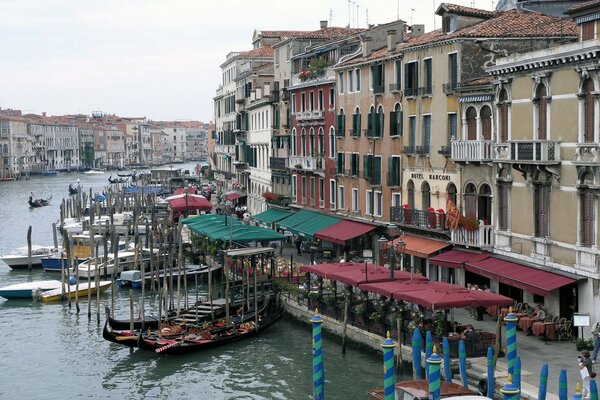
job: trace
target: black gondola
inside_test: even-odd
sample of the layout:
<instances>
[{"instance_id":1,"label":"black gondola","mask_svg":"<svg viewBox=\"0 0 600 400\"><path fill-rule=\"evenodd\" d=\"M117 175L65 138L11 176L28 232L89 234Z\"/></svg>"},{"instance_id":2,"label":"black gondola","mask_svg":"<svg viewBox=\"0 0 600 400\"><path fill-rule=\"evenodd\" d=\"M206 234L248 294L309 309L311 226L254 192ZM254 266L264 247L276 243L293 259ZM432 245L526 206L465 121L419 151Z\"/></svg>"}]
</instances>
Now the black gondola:
<instances>
[{"instance_id":1,"label":"black gondola","mask_svg":"<svg viewBox=\"0 0 600 400\"><path fill-rule=\"evenodd\" d=\"M46 199L34 199L32 194L29 197L28 203L31 209L32 208L37 208L47 206L50 204L50 201L52 197L51 195L50 198Z\"/></svg>"},{"instance_id":2,"label":"black gondola","mask_svg":"<svg viewBox=\"0 0 600 400\"><path fill-rule=\"evenodd\" d=\"M136 175L136 171L134 170L133 172L129 173L117 173L117 176L124 178L135 177Z\"/></svg>"},{"instance_id":3,"label":"black gondola","mask_svg":"<svg viewBox=\"0 0 600 400\"><path fill-rule=\"evenodd\" d=\"M70 184L69 183L69 188L68 188L70 196L71 195L75 195L79 193L79 192L78 188L72 186L74 185Z\"/></svg>"},{"instance_id":4,"label":"black gondola","mask_svg":"<svg viewBox=\"0 0 600 400\"><path fill-rule=\"evenodd\" d=\"M122 178L112 179L110 176L108 179L109 183L113 184L117 184L126 183L128 180L128 178Z\"/></svg>"}]
</instances>

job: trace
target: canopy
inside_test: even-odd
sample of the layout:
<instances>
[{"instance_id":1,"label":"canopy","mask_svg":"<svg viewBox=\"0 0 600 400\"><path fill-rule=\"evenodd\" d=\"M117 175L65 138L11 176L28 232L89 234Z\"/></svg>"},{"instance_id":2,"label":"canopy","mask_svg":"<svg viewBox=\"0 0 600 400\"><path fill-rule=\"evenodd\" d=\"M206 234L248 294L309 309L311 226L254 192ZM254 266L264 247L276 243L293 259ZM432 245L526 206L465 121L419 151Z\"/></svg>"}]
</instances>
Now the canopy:
<instances>
[{"instance_id":1,"label":"canopy","mask_svg":"<svg viewBox=\"0 0 600 400\"><path fill-rule=\"evenodd\" d=\"M289 229L293 234L312 240L314 237L315 233L339 222L340 220L339 218L330 216L323 214L318 214L318 216L310 219Z\"/></svg>"},{"instance_id":2,"label":"canopy","mask_svg":"<svg viewBox=\"0 0 600 400\"><path fill-rule=\"evenodd\" d=\"M520 288L545 297L550 296L550 292L563 286L576 282L576 280L568 277L526 266L491 256L485 260L468 262L464 265L466 270L514 287Z\"/></svg>"},{"instance_id":3,"label":"canopy","mask_svg":"<svg viewBox=\"0 0 600 400\"><path fill-rule=\"evenodd\" d=\"M184 198L184 200L187 195L188 199L193 197L200 198L205 198L204 196L196 194L191 193L185 194L187 193L177 193L177 190L174 194L165 198L166 201L170 201L176 199Z\"/></svg>"},{"instance_id":4,"label":"canopy","mask_svg":"<svg viewBox=\"0 0 600 400\"><path fill-rule=\"evenodd\" d=\"M411 235L404 235L392 241L395 243L401 240L405 242L405 249L404 253L407 254L422 258L428 258L432 254L438 251L450 246L450 243L430 239Z\"/></svg>"},{"instance_id":5,"label":"canopy","mask_svg":"<svg viewBox=\"0 0 600 400\"><path fill-rule=\"evenodd\" d=\"M489 253L478 253L466 251L455 249L441 253L429 259L429 264L432 265L444 266L450 268L463 268L466 262L475 261L479 261L487 258L492 255Z\"/></svg>"},{"instance_id":6,"label":"canopy","mask_svg":"<svg viewBox=\"0 0 600 400\"><path fill-rule=\"evenodd\" d=\"M315 233L314 237L329 242L344 245L346 241L362 235L377 228L374 226L347 220L342 220L330 226Z\"/></svg>"},{"instance_id":7,"label":"canopy","mask_svg":"<svg viewBox=\"0 0 600 400\"><path fill-rule=\"evenodd\" d=\"M318 217L321 214L304 210L301 210L281 220L277 223L277 227L285 230L290 231L293 227L309 220L309 219Z\"/></svg>"},{"instance_id":8,"label":"canopy","mask_svg":"<svg viewBox=\"0 0 600 400\"><path fill-rule=\"evenodd\" d=\"M411 281L410 277L406 278L406 277L400 274L398 280L372 283L373 282L359 284L359 288L362 290L392 298L395 292L430 289L433 289L437 287L441 284L448 285L443 282L430 281L426 278L420 275L413 275ZM396 277L400 271L395 271L394 277ZM403 272L404 274L408 274L410 276L410 273Z\"/></svg>"},{"instance_id":9,"label":"canopy","mask_svg":"<svg viewBox=\"0 0 600 400\"><path fill-rule=\"evenodd\" d=\"M310 273L320 276L324 278L328 278L330 273L338 271L346 271L360 268L361 264L354 263L350 262L345 262L343 263L328 263L309 265L303 265L299 268L301 272Z\"/></svg>"},{"instance_id":10,"label":"canopy","mask_svg":"<svg viewBox=\"0 0 600 400\"><path fill-rule=\"evenodd\" d=\"M196 195L184 195L183 197L170 200L169 205L173 210L177 211L196 210L205 211L209 211L212 209L212 205L207 199L202 196Z\"/></svg>"},{"instance_id":11,"label":"canopy","mask_svg":"<svg viewBox=\"0 0 600 400\"><path fill-rule=\"evenodd\" d=\"M244 197L247 195L242 193L237 192L233 191L235 192L230 192L225 194L225 199L229 201L234 201L242 197Z\"/></svg>"},{"instance_id":12,"label":"canopy","mask_svg":"<svg viewBox=\"0 0 600 400\"><path fill-rule=\"evenodd\" d=\"M440 289L430 290L426 290L408 291L401 294L402 300L412 303L417 304L430 309L443 309L469 307L506 306L513 304L513 299L501 295L479 290L472 290L456 287L445 290Z\"/></svg>"},{"instance_id":13,"label":"canopy","mask_svg":"<svg viewBox=\"0 0 600 400\"><path fill-rule=\"evenodd\" d=\"M185 194L186 192L186 188L177 188L173 193L173 195ZM197 188L195 187L188 187L187 189L187 193L192 194L197 194Z\"/></svg>"},{"instance_id":14,"label":"canopy","mask_svg":"<svg viewBox=\"0 0 600 400\"><path fill-rule=\"evenodd\" d=\"M226 241L231 240L238 243L245 243L257 241L269 241L284 240L285 236L272 230L255 226L250 226L242 224L233 225L233 229L223 229L208 234L208 237L214 240L219 240Z\"/></svg>"},{"instance_id":15,"label":"canopy","mask_svg":"<svg viewBox=\"0 0 600 400\"><path fill-rule=\"evenodd\" d=\"M270 228L273 223L288 217L293 214L292 212L275 208L271 208L261 213L251 217L251 219L255 221L258 225L266 228Z\"/></svg>"},{"instance_id":16,"label":"canopy","mask_svg":"<svg viewBox=\"0 0 600 400\"><path fill-rule=\"evenodd\" d=\"M330 279L342 282L354 286L358 285L359 283L370 282L380 282L390 280L390 270L383 267L377 267L372 264L356 264L360 267L347 270L341 270L332 272L327 276Z\"/></svg>"}]
</instances>

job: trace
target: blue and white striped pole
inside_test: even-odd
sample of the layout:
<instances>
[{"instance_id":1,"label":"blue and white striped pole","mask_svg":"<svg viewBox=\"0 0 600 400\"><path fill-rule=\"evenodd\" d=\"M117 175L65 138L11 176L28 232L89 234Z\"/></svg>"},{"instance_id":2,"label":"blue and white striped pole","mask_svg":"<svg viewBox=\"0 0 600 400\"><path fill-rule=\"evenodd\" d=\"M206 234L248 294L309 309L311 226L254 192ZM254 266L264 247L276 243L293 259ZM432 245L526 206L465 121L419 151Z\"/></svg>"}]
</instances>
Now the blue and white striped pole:
<instances>
[{"instance_id":1,"label":"blue and white striped pole","mask_svg":"<svg viewBox=\"0 0 600 400\"><path fill-rule=\"evenodd\" d=\"M568 400L568 392L567 379L567 375L566 370L562 370L560 371L559 380L559 400Z\"/></svg>"},{"instance_id":2,"label":"blue and white striped pole","mask_svg":"<svg viewBox=\"0 0 600 400\"><path fill-rule=\"evenodd\" d=\"M324 400L324 378L323 361L322 346L321 325L323 321L322 317L318 314L318 309L315 309L315 314L310 321L312 325L312 339L313 367L313 394L314 400Z\"/></svg>"},{"instance_id":3,"label":"blue and white striped pole","mask_svg":"<svg viewBox=\"0 0 600 400\"><path fill-rule=\"evenodd\" d=\"M466 367L466 351L464 342L461 339L459 342L459 368L462 382L464 387L468 388L467 374Z\"/></svg>"},{"instance_id":4,"label":"blue and white striped pole","mask_svg":"<svg viewBox=\"0 0 600 400\"><path fill-rule=\"evenodd\" d=\"M427 371L428 369L429 385L429 400L440 400L441 396L441 376L440 369L442 361L442 358L437 355L436 347L433 347L431 356L426 359L428 366Z\"/></svg>"},{"instance_id":5,"label":"blue and white striped pole","mask_svg":"<svg viewBox=\"0 0 600 400\"><path fill-rule=\"evenodd\" d=\"M488 347L487 354L487 397L494 400L494 390L495 386L494 371L494 366L493 362L494 354L492 347Z\"/></svg>"},{"instance_id":6,"label":"blue and white striped pole","mask_svg":"<svg viewBox=\"0 0 600 400\"><path fill-rule=\"evenodd\" d=\"M447 337L444 337L442 342L443 348L444 368L445 376L445 380L448 382L452 382L452 373L450 363L450 355L449 342Z\"/></svg>"},{"instance_id":7,"label":"blue and white striped pole","mask_svg":"<svg viewBox=\"0 0 600 400\"><path fill-rule=\"evenodd\" d=\"M542 367L540 374L540 379L538 396L538 400L546 400L547 387L548 373L548 365L544 364Z\"/></svg>"},{"instance_id":8,"label":"blue and white striped pole","mask_svg":"<svg viewBox=\"0 0 600 400\"><path fill-rule=\"evenodd\" d=\"M422 375L421 374L421 362L422 340L421 333L418 327L414 330L412 343L413 357L413 371L414 379L417 380L421 379Z\"/></svg>"},{"instance_id":9,"label":"blue and white striped pole","mask_svg":"<svg viewBox=\"0 0 600 400\"><path fill-rule=\"evenodd\" d=\"M396 347L396 343L392 340L390 336L390 332L388 330L387 334L387 338L383 341L381 345L383 349L384 373L384 400L395 400L395 387L396 377L395 373L394 352L394 348Z\"/></svg>"},{"instance_id":10,"label":"blue and white striped pole","mask_svg":"<svg viewBox=\"0 0 600 400\"><path fill-rule=\"evenodd\" d=\"M425 344L425 358L426 360L430 358L433 352L433 345L432 336L430 331L426 331ZM429 368L425 368L426 374L426 379L429 379Z\"/></svg>"},{"instance_id":11,"label":"blue and white striped pole","mask_svg":"<svg viewBox=\"0 0 600 400\"><path fill-rule=\"evenodd\" d=\"M514 365L517 352L516 334L516 330L518 318L512 311L512 306L509 310L509 314L503 319L506 323L507 335L507 354L508 372L510 375L514 375Z\"/></svg>"}]
</instances>

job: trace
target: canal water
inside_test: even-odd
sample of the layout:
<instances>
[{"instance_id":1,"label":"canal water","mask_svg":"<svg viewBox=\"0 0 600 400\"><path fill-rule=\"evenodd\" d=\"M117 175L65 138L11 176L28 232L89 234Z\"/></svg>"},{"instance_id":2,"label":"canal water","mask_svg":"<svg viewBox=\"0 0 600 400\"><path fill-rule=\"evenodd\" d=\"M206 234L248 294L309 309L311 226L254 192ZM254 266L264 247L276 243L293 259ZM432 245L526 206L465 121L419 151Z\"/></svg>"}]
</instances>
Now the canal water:
<instances>
[{"instance_id":1,"label":"canal water","mask_svg":"<svg viewBox=\"0 0 600 400\"><path fill-rule=\"evenodd\" d=\"M103 314L99 325L96 318L96 304L93 300L90 310L93 317L88 318L88 303L82 300L80 313L66 303L45 304L29 300L0 300L0 329L2 340L0 348L0 369L3 377L0 384L0 399L29 398L112 398L133 399L150 398L175 399L312 399L311 328L284 318L257 337L244 341L194 354L179 356L160 355L115 345L102 339ZM63 197L68 197L68 185L80 181L85 190L99 191L106 186L109 174L95 175L64 173L54 177L33 177L28 181L0 183L0 253L6 253L17 247L25 246L28 226L32 225L32 244L49 245L53 243L51 224L59 219L59 206ZM383 386L381 355L351 348L342 356L340 344L325 335L323 345L326 380L326 399L364 399L368 388ZM0 261L0 287L30 280L59 279L58 275L45 273L38 269L31 271L13 271ZM126 318L129 314L129 291L114 286L116 316ZM52 204L47 207L29 210L27 200L30 192L43 199L52 195ZM155 310L156 303L149 294L145 303L148 314ZM111 303L111 290L101 295L101 306ZM140 302L140 292L135 292L136 303Z\"/></svg>"}]
</instances>

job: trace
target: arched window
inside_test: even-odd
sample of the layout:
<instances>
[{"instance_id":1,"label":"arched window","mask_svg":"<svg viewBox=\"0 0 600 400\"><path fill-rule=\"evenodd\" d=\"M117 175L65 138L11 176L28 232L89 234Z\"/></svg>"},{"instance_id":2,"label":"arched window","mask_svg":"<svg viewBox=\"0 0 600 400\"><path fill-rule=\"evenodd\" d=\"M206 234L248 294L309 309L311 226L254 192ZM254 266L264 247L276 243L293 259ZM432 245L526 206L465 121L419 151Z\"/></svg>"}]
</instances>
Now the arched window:
<instances>
[{"instance_id":1,"label":"arched window","mask_svg":"<svg viewBox=\"0 0 600 400\"><path fill-rule=\"evenodd\" d=\"M447 202L452 201L456 207L457 205L458 207L457 200L457 191L456 187L453 183L449 183L446 190L447 194Z\"/></svg>"},{"instance_id":2,"label":"arched window","mask_svg":"<svg viewBox=\"0 0 600 400\"><path fill-rule=\"evenodd\" d=\"M346 123L345 119L344 110L340 108L338 116L337 117L337 123L336 125L337 135L341 136L345 136L346 132Z\"/></svg>"},{"instance_id":3,"label":"arched window","mask_svg":"<svg viewBox=\"0 0 600 400\"><path fill-rule=\"evenodd\" d=\"M331 127L329 133L329 157L331 158L335 158L336 146L336 140L335 131L333 127Z\"/></svg>"},{"instance_id":4,"label":"arched window","mask_svg":"<svg viewBox=\"0 0 600 400\"><path fill-rule=\"evenodd\" d=\"M415 191L414 182L410 179L407 183L407 202L411 209L415 209Z\"/></svg>"},{"instance_id":5,"label":"arched window","mask_svg":"<svg viewBox=\"0 0 600 400\"><path fill-rule=\"evenodd\" d=\"M361 119L360 108L356 106L355 112L353 115L352 131L352 135L356 137L360 137L361 133Z\"/></svg>"},{"instance_id":6,"label":"arched window","mask_svg":"<svg viewBox=\"0 0 600 400\"><path fill-rule=\"evenodd\" d=\"M537 134L537 139L542 140L547 140L547 125L548 105L546 85L540 84L536 90L536 96L534 100L537 102L537 121L538 125Z\"/></svg>"},{"instance_id":7,"label":"arched window","mask_svg":"<svg viewBox=\"0 0 600 400\"><path fill-rule=\"evenodd\" d=\"M322 127L320 127L318 133L318 146L317 153L318 151L318 156L321 157L325 156L325 152L324 135L324 131Z\"/></svg>"},{"instance_id":8,"label":"arched window","mask_svg":"<svg viewBox=\"0 0 600 400\"><path fill-rule=\"evenodd\" d=\"M465 188L464 199L464 208L465 216L470 216L474 217L477 216L477 191L475 186L473 183L469 183Z\"/></svg>"},{"instance_id":9,"label":"arched window","mask_svg":"<svg viewBox=\"0 0 600 400\"><path fill-rule=\"evenodd\" d=\"M310 128L309 134L310 132L309 141L309 149L308 155L312 157L314 157L316 156L315 149L315 135L314 128Z\"/></svg>"},{"instance_id":10,"label":"arched window","mask_svg":"<svg viewBox=\"0 0 600 400\"><path fill-rule=\"evenodd\" d=\"M467 140L477 140L477 120L476 122L477 115L477 110L473 107L468 107L466 114L467 136Z\"/></svg>"},{"instance_id":11,"label":"arched window","mask_svg":"<svg viewBox=\"0 0 600 400\"><path fill-rule=\"evenodd\" d=\"M595 107L595 99L593 94L594 90L594 84L592 79L588 78L584 82L582 86L584 100L584 143L594 143Z\"/></svg>"},{"instance_id":12,"label":"arched window","mask_svg":"<svg viewBox=\"0 0 600 400\"><path fill-rule=\"evenodd\" d=\"M507 91L506 89L502 89L499 96L499 120L499 131L500 141L505 143L508 139L509 123L509 104Z\"/></svg>"},{"instance_id":13,"label":"arched window","mask_svg":"<svg viewBox=\"0 0 600 400\"><path fill-rule=\"evenodd\" d=\"M430 196L431 196L429 184L427 182L423 182L421 186L422 204L422 208L423 210L427 210L431 205Z\"/></svg>"},{"instance_id":14,"label":"arched window","mask_svg":"<svg viewBox=\"0 0 600 400\"><path fill-rule=\"evenodd\" d=\"M397 103L394 108L394 112L391 116L392 122L390 136L402 136L403 132L403 113L401 107L399 103Z\"/></svg>"},{"instance_id":15,"label":"arched window","mask_svg":"<svg viewBox=\"0 0 600 400\"><path fill-rule=\"evenodd\" d=\"M383 137L384 127L384 111L383 106L379 105L376 117L376 133L377 137Z\"/></svg>"},{"instance_id":16,"label":"arched window","mask_svg":"<svg viewBox=\"0 0 600 400\"><path fill-rule=\"evenodd\" d=\"M301 132L301 156L306 156L307 154L307 145L306 130L303 128Z\"/></svg>"},{"instance_id":17,"label":"arched window","mask_svg":"<svg viewBox=\"0 0 600 400\"><path fill-rule=\"evenodd\" d=\"M492 115L491 110L489 106L483 106L480 111L480 117L481 121L482 131L483 140L492 140L492 121L491 117Z\"/></svg>"},{"instance_id":18,"label":"arched window","mask_svg":"<svg viewBox=\"0 0 600 400\"><path fill-rule=\"evenodd\" d=\"M492 194L490 186L485 184L480 187L478 199L478 206L477 215L479 220L484 220L486 225L491 225L492 211L491 203L492 199Z\"/></svg>"},{"instance_id":19,"label":"arched window","mask_svg":"<svg viewBox=\"0 0 600 400\"><path fill-rule=\"evenodd\" d=\"M292 133L291 149L292 155L296 156L298 155L297 148L297 132L295 128L293 128Z\"/></svg>"}]
</instances>

